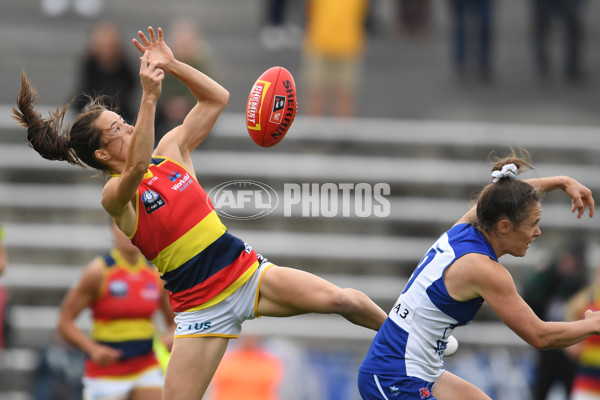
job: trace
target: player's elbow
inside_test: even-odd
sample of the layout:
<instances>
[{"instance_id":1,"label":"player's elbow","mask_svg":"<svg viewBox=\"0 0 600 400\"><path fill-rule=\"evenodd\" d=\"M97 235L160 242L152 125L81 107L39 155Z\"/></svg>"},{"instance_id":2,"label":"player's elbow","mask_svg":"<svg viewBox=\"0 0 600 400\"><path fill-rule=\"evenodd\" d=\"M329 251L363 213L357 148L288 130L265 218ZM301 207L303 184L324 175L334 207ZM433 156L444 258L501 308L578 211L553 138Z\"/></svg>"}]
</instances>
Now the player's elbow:
<instances>
[{"instance_id":1,"label":"player's elbow","mask_svg":"<svg viewBox=\"0 0 600 400\"><path fill-rule=\"evenodd\" d=\"M226 89L222 87L221 87L218 95L216 99L216 103L220 105L222 110L223 109L224 109L228 103L228 102L230 98L230 92Z\"/></svg>"},{"instance_id":2,"label":"player's elbow","mask_svg":"<svg viewBox=\"0 0 600 400\"><path fill-rule=\"evenodd\" d=\"M62 313L59 315L58 322L56 328L57 333L63 337L67 337L68 330L68 326L70 322Z\"/></svg>"},{"instance_id":3,"label":"player's elbow","mask_svg":"<svg viewBox=\"0 0 600 400\"><path fill-rule=\"evenodd\" d=\"M219 114L224 110L228 103L230 97L230 93L224 87L219 87L213 94L210 98L198 99L196 106L192 109L188 115L193 115L196 113L204 115L208 110L212 110Z\"/></svg>"}]
</instances>

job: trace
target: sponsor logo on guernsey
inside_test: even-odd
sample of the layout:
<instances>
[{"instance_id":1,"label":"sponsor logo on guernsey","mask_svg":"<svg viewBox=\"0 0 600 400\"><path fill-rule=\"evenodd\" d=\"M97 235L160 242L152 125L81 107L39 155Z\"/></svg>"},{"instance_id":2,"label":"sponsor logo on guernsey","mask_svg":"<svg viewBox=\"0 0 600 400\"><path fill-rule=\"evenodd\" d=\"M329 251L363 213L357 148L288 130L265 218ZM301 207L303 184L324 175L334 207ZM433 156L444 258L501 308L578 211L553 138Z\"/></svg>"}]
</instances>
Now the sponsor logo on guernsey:
<instances>
[{"instance_id":1,"label":"sponsor logo on guernsey","mask_svg":"<svg viewBox=\"0 0 600 400\"><path fill-rule=\"evenodd\" d=\"M150 214L166 204L165 202L159 194L152 190L146 190L142 195L142 200L146 214Z\"/></svg>"},{"instance_id":2,"label":"sponsor logo on guernsey","mask_svg":"<svg viewBox=\"0 0 600 400\"><path fill-rule=\"evenodd\" d=\"M174 182L178 179L181 178L181 174L179 172L175 171L169 174L169 180L173 182Z\"/></svg>"},{"instance_id":3,"label":"sponsor logo on guernsey","mask_svg":"<svg viewBox=\"0 0 600 400\"><path fill-rule=\"evenodd\" d=\"M121 280L116 280L109 283L109 285L108 290L111 296L116 297L123 297L127 296L128 292L128 286L126 282Z\"/></svg>"},{"instance_id":4,"label":"sponsor logo on guernsey","mask_svg":"<svg viewBox=\"0 0 600 400\"><path fill-rule=\"evenodd\" d=\"M141 298L148 300L155 300L159 298L160 296L159 292L156 285L153 283L147 283L140 293Z\"/></svg>"},{"instance_id":5,"label":"sponsor logo on guernsey","mask_svg":"<svg viewBox=\"0 0 600 400\"><path fill-rule=\"evenodd\" d=\"M434 349L437 354L441 357L443 356L444 352L447 347L447 343L441 340L437 340L436 342L436 346Z\"/></svg>"},{"instance_id":6,"label":"sponsor logo on guernsey","mask_svg":"<svg viewBox=\"0 0 600 400\"><path fill-rule=\"evenodd\" d=\"M171 189L177 191L181 192L183 191L193 182L188 172L184 176L176 172L172 172L169 176L169 179L174 182L175 182L171 187Z\"/></svg>"},{"instance_id":7,"label":"sponsor logo on guernsey","mask_svg":"<svg viewBox=\"0 0 600 400\"><path fill-rule=\"evenodd\" d=\"M158 180L158 177L156 176L152 177L146 184L148 186L152 186L155 181Z\"/></svg>"}]
</instances>

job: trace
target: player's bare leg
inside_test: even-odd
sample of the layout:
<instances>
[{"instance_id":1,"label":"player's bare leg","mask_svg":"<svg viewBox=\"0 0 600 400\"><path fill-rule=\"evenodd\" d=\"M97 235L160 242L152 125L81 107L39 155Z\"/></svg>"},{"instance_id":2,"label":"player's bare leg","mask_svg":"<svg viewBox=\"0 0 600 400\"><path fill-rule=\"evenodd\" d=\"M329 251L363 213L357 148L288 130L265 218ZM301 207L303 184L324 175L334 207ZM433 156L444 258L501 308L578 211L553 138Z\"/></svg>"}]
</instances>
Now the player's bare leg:
<instances>
[{"instance_id":1,"label":"player's bare leg","mask_svg":"<svg viewBox=\"0 0 600 400\"><path fill-rule=\"evenodd\" d=\"M226 350L229 339L220 337L175 338L167 369L163 394L163 400L198 400L202 398Z\"/></svg>"},{"instance_id":2,"label":"player's bare leg","mask_svg":"<svg viewBox=\"0 0 600 400\"><path fill-rule=\"evenodd\" d=\"M264 273L261 283L258 305L258 311L259 315L283 317L309 313L337 313L355 324L375 330L378 330L387 317L386 313L365 294L357 290L349 288L343 289L315 275L299 270L284 267L272 266Z\"/></svg>"},{"instance_id":3,"label":"player's bare leg","mask_svg":"<svg viewBox=\"0 0 600 400\"><path fill-rule=\"evenodd\" d=\"M491 398L484 393L481 389L459 377L447 371L445 371L433 386L432 393L435 398L439 400L454 400L458 399L465 400L491 400Z\"/></svg>"}]
</instances>

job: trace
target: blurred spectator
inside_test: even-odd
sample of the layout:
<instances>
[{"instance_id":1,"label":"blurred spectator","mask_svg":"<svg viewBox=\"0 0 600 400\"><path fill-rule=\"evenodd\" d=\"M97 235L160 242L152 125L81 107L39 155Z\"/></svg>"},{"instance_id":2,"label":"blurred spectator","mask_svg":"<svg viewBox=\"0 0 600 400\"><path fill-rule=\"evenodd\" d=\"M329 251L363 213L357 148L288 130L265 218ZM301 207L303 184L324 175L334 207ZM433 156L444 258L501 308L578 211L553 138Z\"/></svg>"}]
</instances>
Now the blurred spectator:
<instances>
[{"instance_id":1,"label":"blurred spectator","mask_svg":"<svg viewBox=\"0 0 600 400\"><path fill-rule=\"evenodd\" d=\"M594 335L583 341L564 350L574 359L577 364L577 368L575 378L572 387L570 400L600 400L600 336ZM596 311L600 310L600 265L598 265L595 272L593 282L587 286L570 299L567 309L566 320L571 321L583 317L586 310L591 310Z\"/></svg>"},{"instance_id":2,"label":"blurred spectator","mask_svg":"<svg viewBox=\"0 0 600 400\"><path fill-rule=\"evenodd\" d=\"M564 44L564 71L566 79L573 83L579 81L582 76L581 66L582 20L581 16L583 5L583 0L532 0L533 28L533 37L535 60L538 74L543 79L547 79L550 74L550 61L549 50L553 19L558 18L564 22L564 33L565 37Z\"/></svg>"},{"instance_id":3,"label":"blurred spectator","mask_svg":"<svg viewBox=\"0 0 600 400\"><path fill-rule=\"evenodd\" d=\"M399 26L401 33L410 36L424 36L429 34L430 26L430 20L431 8L429 0L397 0L398 10L398 16Z\"/></svg>"},{"instance_id":4,"label":"blurred spectator","mask_svg":"<svg viewBox=\"0 0 600 400\"><path fill-rule=\"evenodd\" d=\"M279 390L279 385L282 378L283 368L281 361L271 353L264 349L258 336L247 334L236 340L236 347L226 352L211 382L211 400L275 400L280 399Z\"/></svg>"},{"instance_id":5,"label":"blurred spectator","mask_svg":"<svg viewBox=\"0 0 600 400\"><path fill-rule=\"evenodd\" d=\"M75 12L81 15L89 18L98 16L102 10L103 6L103 0L72 0ZM46 15L54 17L60 15L68 10L71 0L41 0L41 6L42 10Z\"/></svg>"},{"instance_id":6,"label":"blurred spectator","mask_svg":"<svg viewBox=\"0 0 600 400\"><path fill-rule=\"evenodd\" d=\"M300 42L302 33L300 28L292 24L286 23L286 11L289 7L289 0L265 0L266 10L265 9L266 20L259 33L259 38L262 46L269 50L275 51L287 48L296 48Z\"/></svg>"},{"instance_id":7,"label":"blurred spectator","mask_svg":"<svg viewBox=\"0 0 600 400\"><path fill-rule=\"evenodd\" d=\"M137 115L134 102L139 80L137 70L132 66L131 61L127 58L121 33L116 24L110 21L102 20L95 25L90 35L87 47L79 66L79 82L76 88L75 101L73 105L75 111L79 113L88 102L88 96L105 95L109 97L113 104L119 108L121 114L129 124L134 124Z\"/></svg>"},{"instance_id":8,"label":"blurred spectator","mask_svg":"<svg viewBox=\"0 0 600 400\"><path fill-rule=\"evenodd\" d=\"M304 46L303 77L306 87L305 102L307 115L318 115L327 114L331 111L338 117L351 117L355 115L356 109L358 87L361 80L363 57L366 44L366 30L365 26L369 5L369 0L309 0L307 10L307 21ZM334 110L329 110L330 105Z\"/></svg>"},{"instance_id":9,"label":"blurred spectator","mask_svg":"<svg viewBox=\"0 0 600 400\"><path fill-rule=\"evenodd\" d=\"M208 75L213 76L214 72L212 62L213 58L209 46L197 22L185 19L178 19L172 25L168 38L171 48L176 58ZM176 126L180 125L185 117L198 101L184 83L167 73L163 82L161 94L158 102L156 122L157 126L155 137L156 144L164 134Z\"/></svg>"},{"instance_id":10,"label":"blurred spectator","mask_svg":"<svg viewBox=\"0 0 600 400\"><path fill-rule=\"evenodd\" d=\"M587 280L585 257L586 247L583 241L575 238L561 250L554 261L545 268L532 274L525 282L523 298L540 318L546 321L564 321L567 303L574 294L583 288ZM565 353L561 348L554 350L538 350L538 356L536 370L536 380L533 400L544 400L554 384L562 384L566 394L569 392L574 378L575 364Z\"/></svg>"},{"instance_id":11,"label":"blurred spectator","mask_svg":"<svg viewBox=\"0 0 600 400\"><path fill-rule=\"evenodd\" d=\"M453 20L453 57L455 70L458 78L463 81L475 70L481 80L487 83L491 82L493 73L492 68L493 18L493 0L452 0L451 4Z\"/></svg>"}]
</instances>

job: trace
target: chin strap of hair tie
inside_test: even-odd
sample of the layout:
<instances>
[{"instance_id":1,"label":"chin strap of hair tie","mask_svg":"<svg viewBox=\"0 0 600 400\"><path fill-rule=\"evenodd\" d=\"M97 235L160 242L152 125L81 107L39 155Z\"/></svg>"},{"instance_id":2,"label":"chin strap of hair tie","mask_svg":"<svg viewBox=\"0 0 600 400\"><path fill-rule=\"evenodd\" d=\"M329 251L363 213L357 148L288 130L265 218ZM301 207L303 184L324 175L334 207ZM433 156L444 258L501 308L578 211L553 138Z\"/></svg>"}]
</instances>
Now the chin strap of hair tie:
<instances>
[{"instance_id":1,"label":"chin strap of hair tie","mask_svg":"<svg viewBox=\"0 0 600 400\"><path fill-rule=\"evenodd\" d=\"M495 183L499 181L499 180L503 178L516 179L518 167L513 163L511 163L509 164L504 165L500 171L496 170L492 172L493 182Z\"/></svg>"}]
</instances>

